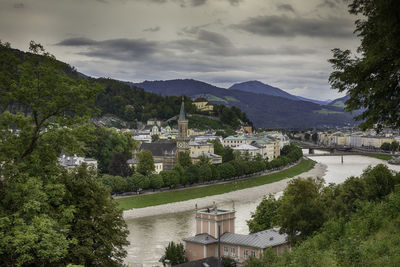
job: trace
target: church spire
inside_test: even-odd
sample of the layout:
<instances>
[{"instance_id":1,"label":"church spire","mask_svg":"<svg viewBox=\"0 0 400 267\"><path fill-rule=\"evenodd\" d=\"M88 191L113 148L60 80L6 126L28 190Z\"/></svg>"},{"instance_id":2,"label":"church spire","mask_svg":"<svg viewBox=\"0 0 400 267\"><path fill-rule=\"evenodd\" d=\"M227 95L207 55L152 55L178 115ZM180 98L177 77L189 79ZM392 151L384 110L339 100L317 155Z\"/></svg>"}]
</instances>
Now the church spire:
<instances>
[{"instance_id":1,"label":"church spire","mask_svg":"<svg viewBox=\"0 0 400 267\"><path fill-rule=\"evenodd\" d=\"M180 120L185 120L185 116L184 105L184 96L182 96L182 101L180 110L179 119Z\"/></svg>"}]
</instances>

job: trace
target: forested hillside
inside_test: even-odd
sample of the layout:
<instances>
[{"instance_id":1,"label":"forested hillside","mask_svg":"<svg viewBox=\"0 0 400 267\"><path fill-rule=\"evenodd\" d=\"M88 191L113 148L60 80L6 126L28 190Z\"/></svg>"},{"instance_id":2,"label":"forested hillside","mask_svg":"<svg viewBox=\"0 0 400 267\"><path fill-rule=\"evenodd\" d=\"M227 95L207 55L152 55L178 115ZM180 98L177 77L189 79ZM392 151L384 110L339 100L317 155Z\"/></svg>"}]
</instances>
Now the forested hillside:
<instances>
[{"instance_id":1,"label":"forested hillside","mask_svg":"<svg viewBox=\"0 0 400 267\"><path fill-rule=\"evenodd\" d=\"M72 67L65 63L56 60L54 68L60 69L72 78L85 80L91 84L96 84L103 88L95 99L95 106L99 111L97 115L113 115L128 122L132 127L136 126L136 121L145 122L152 117L161 120L166 120L179 114L179 110L182 100L181 95L177 96L163 96L146 91L142 89L117 80L102 78L91 78L78 72ZM4 88L10 88L19 78L19 74L16 66L30 57L40 57L39 55L35 55L5 46L0 46L0 52L1 57L0 66L0 81L4 86ZM213 116L218 120L219 124L222 128L236 128L242 123L253 125L246 114L236 107L227 107L223 105L215 105L214 110L211 114L199 112L192 103L192 99L185 96L185 112L192 114L201 114ZM20 106L12 101L5 103L0 102L1 110L22 111L26 114L30 112L29 108ZM206 120L197 120L195 125L201 128L211 128L212 125L208 126Z\"/></svg>"}]
</instances>

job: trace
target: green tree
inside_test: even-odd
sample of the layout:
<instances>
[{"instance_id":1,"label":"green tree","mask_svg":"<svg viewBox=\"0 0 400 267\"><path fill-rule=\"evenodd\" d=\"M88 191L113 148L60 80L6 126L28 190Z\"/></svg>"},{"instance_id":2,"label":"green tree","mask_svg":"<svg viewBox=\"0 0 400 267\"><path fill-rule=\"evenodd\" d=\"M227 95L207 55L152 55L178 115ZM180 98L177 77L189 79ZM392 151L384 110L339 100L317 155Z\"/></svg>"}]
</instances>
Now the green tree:
<instances>
[{"instance_id":1,"label":"green tree","mask_svg":"<svg viewBox=\"0 0 400 267\"><path fill-rule=\"evenodd\" d=\"M63 201L64 205L74 206L74 222L67 233L67 238L72 241L65 256L64 262L79 264L86 266L119 266L126 255L125 246L130 243L126 240L129 231L126 228L126 224L118 208L116 203L111 197L108 189L101 183L97 177L97 173L93 170L88 170L87 166L80 166L77 171L63 175L66 193Z\"/></svg>"},{"instance_id":2,"label":"green tree","mask_svg":"<svg viewBox=\"0 0 400 267\"><path fill-rule=\"evenodd\" d=\"M189 152L179 152L178 157L178 163L184 168L186 168L190 166L191 164L192 166L192 161L190 157Z\"/></svg>"},{"instance_id":3,"label":"green tree","mask_svg":"<svg viewBox=\"0 0 400 267\"><path fill-rule=\"evenodd\" d=\"M223 156L224 150L224 148L222 144L217 140L209 140L208 142L212 143L214 147L214 153L218 155Z\"/></svg>"},{"instance_id":4,"label":"green tree","mask_svg":"<svg viewBox=\"0 0 400 267\"><path fill-rule=\"evenodd\" d=\"M130 175L132 171L130 167L128 166L127 162L128 158L127 157L124 153L120 152L116 152L111 159L111 160L108 166L108 173L111 175L117 175L119 176L126 177Z\"/></svg>"},{"instance_id":5,"label":"green tree","mask_svg":"<svg viewBox=\"0 0 400 267\"><path fill-rule=\"evenodd\" d=\"M172 240L165 249L162 259L163 264L165 265L165 260L169 260L172 265L175 265L187 262L187 260L185 256L185 252L183 244L181 243L175 244Z\"/></svg>"},{"instance_id":6,"label":"green tree","mask_svg":"<svg viewBox=\"0 0 400 267\"><path fill-rule=\"evenodd\" d=\"M269 229L276 225L279 225L279 218L277 212L279 205L279 201L275 200L274 196L270 194L268 197L264 197L263 199L257 207L255 212L251 214L251 219L246 222L249 228L249 233L255 233L260 231Z\"/></svg>"},{"instance_id":7,"label":"green tree","mask_svg":"<svg viewBox=\"0 0 400 267\"><path fill-rule=\"evenodd\" d=\"M197 183L199 178L200 172L199 167L196 165L192 165L185 169L185 175L188 183L190 184Z\"/></svg>"},{"instance_id":8,"label":"green tree","mask_svg":"<svg viewBox=\"0 0 400 267\"><path fill-rule=\"evenodd\" d=\"M161 171L160 174L162 176L165 187L166 186L173 187L171 188L178 186L180 182L180 176L178 172L174 170L169 170L167 171Z\"/></svg>"},{"instance_id":9,"label":"green tree","mask_svg":"<svg viewBox=\"0 0 400 267\"><path fill-rule=\"evenodd\" d=\"M382 143L382 144L380 148L381 148L381 149L386 151L390 151L391 149L390 150L391 146L390 143L386 142Z\"/></svg>"},{"instance_id":10,"label":"green tree","mask_svg":"<svg viewBox=\"0 0 400 267\"><path fill-rule=\"evenodd\" d=\"M400 66L399 56L400 38L400 22L398 15L400 12L400 8L396 0L377 1L369 0L360 1L354 0L349 4L349 12L357 16L355 32L361 39L361 44L357 50L358 56L352 57L350 50L333 49L333 59L329 60L334 69L329 78L332 87L348 94L350 98L346 102L346 111L362 110L361 115L354 117L362 121L361 125L361 129L372 128L375 124L379 130L384 126L390 126L394 128L400 128L400 115L399 111L400 96L398 93L400 89L398 73Z\"/></svg>"},{"instance_id":11,"label":"green tree","mask_svg":"<svg viewBox=\"0 0 400 267\"><path fill-rule=\"evenodd\" d=\"M136 156L138 161L137 168L136 167L137 171L138 172L146 176L154 172L155 168L154 161L151 151L145 150L144 150L136 154Z\"/></svg>"},{"instance_id":12,"label":"green tree","mask_svg":"<svg viewBox=\"0 0 400 267\"><path fill-rule=\"evenodd\" d=\"M312 141L315 143L317 143L318 139L318 133L313 133L311 137Z\"/></svg>"},{"instance_id":13,"label":"green tree","mask_svg":"<svg viewBox=\"0 0 400 267\"><path fill-rule=\"evenodd\" d=\"M393 142L390 144L390 150L393 152L397 151L398 149L399 151L399 143L395 141L391 141Z\"/></svg>"},{"instance_id":14,"label":"green tree","mask_svg":"<svg viewBox=\"0 0 400 267\"><path fill-rule=\"evenodd\" d=\"M155 134L150 136L152 137L151 138L152 142L155 142L159 140L159 135Z\"/></svg>"},{"instance_id":15,"label":"green tree","mask_svg":"<svg viewBox=\"0 0 400 267\"><path fill-rule=\"evenodd\" d=\"M222 156L222 160L225 164L225 162L229 162L235 159L235 157L233 151L230 147L226 147L225 149L224 147L224 151Z\"/></svg>"},{"instance_id":16,"label":"green tree","mask_svg":"<svg viewBox=\"0 0 400 267\"><path fill-rule=\"evenodd\" d=\"M281 223L281 231L288 234L289 238L292 243L296 243L297 241L302 240L309 236L321 227L325 220L324 215L324 211L322 203L319 201L320 195L323 185L323 179L317 179L315 180L311 178L303 179L305 178L297 178L289 182L281 198L278 209L279 219Z\"/></svg>"},{"instance_id":17,"label":"green tree","mask_svg":"<svg viewBox=\"0 0 400 267\"><path fill-rule=\"evenodd\" d=\"M152 174L149 176L150 182L150 184L151 188L155 189L159 189L159 188L163 187L164 183L163 182L162 176L159 174Z\"/></svg>"},{"instance_id":18,"label":"green tree","mask_svg":"<svg viewBox=\"0 0 400 267\"><path fill-rule=\"evenodd\" d=\"M57 61L54 57L46 53L41 45L31 42L30 47L31 54L24 54L13 58L14 51L0 45L0 92L3 111L0 115L0 203L0 265L11 266L61 266L67 262L78 264L96 265L101 262L109 266L116 266L121 263L126 253L123 247L127 244L126 237L126 227L120 212L111 198L107 189L101 183L95 171L87 169L85 165L71 171L67 171L59 166L57 157L61 151L80 152L85 140L80 140L83 126L93 111L94 97L102 90L97 84L93 84L73 72L65 74L66 65ZM81 227L86 230L85 236L90 236L90 240L81 240ZM4 83L3 77L12 78L10 83ZM9 129L18 129L19 133L15 134ZM3 58L12 60L5 64Z\"/></svg>"},{"instance_id":19,"label":"green tree","mask_svg":"<svg viewBox=\"0 0 400 267\"><path fill-rule=\"evenodd\" d=\"M380 199L384 197L394 190L395 182L395 178L391 170L387 166L382 164L377 164L374 168L368 167L363 173L361 177L365 182L368 199L374 200L375 199Z\"/></svg>"}]
</instances>

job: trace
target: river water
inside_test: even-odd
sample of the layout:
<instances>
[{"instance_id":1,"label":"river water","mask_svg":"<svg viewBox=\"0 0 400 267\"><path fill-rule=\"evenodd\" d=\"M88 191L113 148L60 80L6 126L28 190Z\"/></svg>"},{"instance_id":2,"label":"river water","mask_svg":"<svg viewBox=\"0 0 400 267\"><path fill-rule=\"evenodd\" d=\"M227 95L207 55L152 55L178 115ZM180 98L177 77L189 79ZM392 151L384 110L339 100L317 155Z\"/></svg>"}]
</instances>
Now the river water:
<instances>
[{"instance_id":1,"label":"river water","mask_svg":"<svg viewBox=\"0 0 400 267\"><path fill-rule=\"evenodd\" d=\"M131 267L139 267L162 266L158 261L163 254L165 248L170 241L179 242L183 242L182 239L195 234L195 228L194 209L193 211L174 213L169 213L161 215L138 218L126 219L127 226L130 232L128 239L131 243L127 248L128 255L125 261ZM309 157L319 163L326 165L327 169L323 177L327 183L342 183L347 177L360 175L364 169L370 165L374 166L380 163L386 163L384 161L370 157L363 156L349 155L343 156L343 164L341 161L341 156L314 156L310 155ZM250 219L252 213L256 208L261 198L250 201L245 201L235 202L236 216L236 233L244 234L248 234L248 230L246 220ZM219 208L232 209L232 202L229 201L217 204ZM400 172L400 166L387 164L392 169ZM315 154L323 154L328 152L316 150ZM305 156L307 151L303 150Z\"/></svg>"}]
</instances>

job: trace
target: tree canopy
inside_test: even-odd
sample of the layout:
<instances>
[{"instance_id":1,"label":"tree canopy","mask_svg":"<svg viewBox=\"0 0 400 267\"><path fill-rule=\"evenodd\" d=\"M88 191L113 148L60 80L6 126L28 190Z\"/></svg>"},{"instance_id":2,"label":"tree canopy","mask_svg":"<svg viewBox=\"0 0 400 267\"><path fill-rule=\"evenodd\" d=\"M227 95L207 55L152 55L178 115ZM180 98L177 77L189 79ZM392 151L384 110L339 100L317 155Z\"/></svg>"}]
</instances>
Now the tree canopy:
<instances>
[{"instance_id":1,"label":"tree canopy","mask_svg":"<svg viewBox=\"0 0 400 267\"><path fill-rule=\"evenodd\" d=\"M380 129L385 126L400 128L400 47L400 8L398 1L394 0L377 1L373 0L353 0L349 7L349 12L357 16L355 33L361 38L361 43L357 50L358 54L353 57L350 50L333 49L333 58L329 60L334 69L329 78L332 87L348 94L350 98L346 103L346 111L362 110L362 114L355 118L362 121L360 126L364 129L376 126Z\"/></svg>"}]
</instances>

